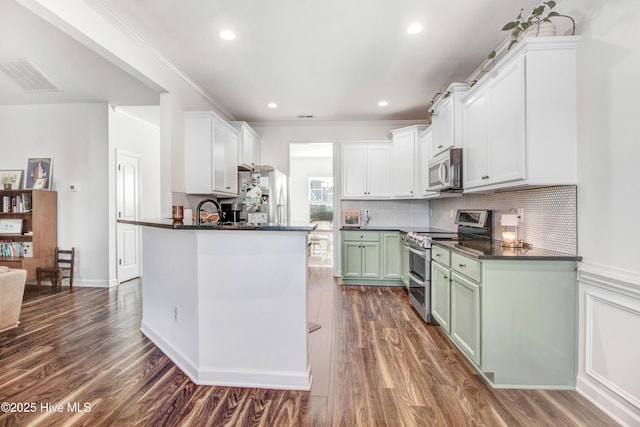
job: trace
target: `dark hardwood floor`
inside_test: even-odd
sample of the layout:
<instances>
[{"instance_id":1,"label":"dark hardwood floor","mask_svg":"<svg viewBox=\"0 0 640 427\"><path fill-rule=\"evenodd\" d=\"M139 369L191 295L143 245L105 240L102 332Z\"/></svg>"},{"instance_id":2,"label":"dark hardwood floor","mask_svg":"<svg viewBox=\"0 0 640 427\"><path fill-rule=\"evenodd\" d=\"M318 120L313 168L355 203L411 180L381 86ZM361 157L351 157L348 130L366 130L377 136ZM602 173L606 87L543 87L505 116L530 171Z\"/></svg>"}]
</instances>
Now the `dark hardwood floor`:
<instances>
[{"instance_id":1,"label":"dark hardwood floor","mask_svg":"<svg viewBox=\"0 0 640 427\"><path fill-rule=\"evenodd\" d=\"M98 426L156 426L160 425L213 426L547 426L608 426L617 424L575 392L565 391L494 390L490 388L440 331L419 321L402 288L338 287L329 268L313 268L311 272L309 318L322 327L310 335L311 362L314 380L311 392L200 386L195 385L139 331L141 316L141 289L138 280L123 284L114 289L74 288L63 287L61 291L45 287L40 291L28 286L22 309L20 327L0 334L0 402L10 403L0 413L0 426L42 426L75 425Z\"/></svg>"}]
</instances>

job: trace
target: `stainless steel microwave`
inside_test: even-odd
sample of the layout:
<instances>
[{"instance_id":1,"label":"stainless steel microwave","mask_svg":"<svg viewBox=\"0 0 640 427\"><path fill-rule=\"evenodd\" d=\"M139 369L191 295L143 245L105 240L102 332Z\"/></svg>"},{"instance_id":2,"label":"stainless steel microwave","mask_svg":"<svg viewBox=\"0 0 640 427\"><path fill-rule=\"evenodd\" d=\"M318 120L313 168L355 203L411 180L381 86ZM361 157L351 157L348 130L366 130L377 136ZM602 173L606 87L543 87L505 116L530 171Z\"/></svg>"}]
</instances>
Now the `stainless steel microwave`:
<instances>
[{"instance_id":1,"label":"stainless steel microwave","mask_svg":"<svg viewBox=\"0 0 640 427\"><path fill-rule=\"evenodd\" d=\"M463 191L463 166L462 168L463 157L461 148L452 148L431 160L428 165L428 189L431 191Z\"/></svg>"}]
</instances>

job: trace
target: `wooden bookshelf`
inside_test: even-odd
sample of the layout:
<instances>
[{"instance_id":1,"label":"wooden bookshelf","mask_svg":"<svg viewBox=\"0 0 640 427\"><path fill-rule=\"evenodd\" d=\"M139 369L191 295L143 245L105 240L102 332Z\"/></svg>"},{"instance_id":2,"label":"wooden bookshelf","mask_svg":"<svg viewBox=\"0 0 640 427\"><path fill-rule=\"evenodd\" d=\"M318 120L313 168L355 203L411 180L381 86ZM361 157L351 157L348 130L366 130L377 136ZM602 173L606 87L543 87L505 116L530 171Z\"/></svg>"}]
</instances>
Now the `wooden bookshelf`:
<instances>
[{"instance_id":1,"label":"wooden bookshelf","mask_svg":"<svg viewBox=\"0 0 640 427\"><path fill-rule=\"evenodd\" d=\"M55 266L55 249L57 245L57 192L45 190L0 190L0 203L7 195L12 201L29 195L31 199L31 209L27 211L0 212L0 219L22 219L22 234L0 234L0 242L14 242L31 243L31 250L32 256L0 256L0 265L12 268L19 268L27 270L27 280L32 280L36 278L36 270L38 266L46 267ZM12 209L17 209L16 205L12 204Z\"/></svg>"}]
</instances>

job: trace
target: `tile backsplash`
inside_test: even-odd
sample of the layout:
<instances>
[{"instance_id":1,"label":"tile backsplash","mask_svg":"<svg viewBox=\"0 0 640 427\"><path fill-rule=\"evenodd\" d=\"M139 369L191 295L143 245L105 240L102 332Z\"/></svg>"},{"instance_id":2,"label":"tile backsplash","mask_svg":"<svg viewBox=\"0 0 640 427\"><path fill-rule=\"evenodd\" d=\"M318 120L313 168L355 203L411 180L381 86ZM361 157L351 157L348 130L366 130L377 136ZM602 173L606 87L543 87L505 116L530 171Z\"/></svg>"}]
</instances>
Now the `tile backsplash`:
<instances>
[{"instance_id":1,"label":"tile backsplash","mask_svg":"<svg viewBox=\"0 0 640 427\"><path fill-rule=\"evenodd\" d=\"M429 224L429 204L424 200L382 200L378 201L366 200L341 200L341 210L359 210L370 209L370 218L369 226L396 226L427 227Z\"/></svg>"},{"instance_id":2,"label":"tile backsplash","mask_svg":"<svg viewBox=\"0 0 640 427\"><path fill-rule=\"evenodd\" d=\"M454 219L449 217L452 209L454 213L458 209L491 209L493 213L493 239L501 240L500 214L508 214L510 208L524 208L524 219L519 228L519 238L539 248L556 251L573 255L577 255L577 186L557 186L549 187L509 191L486 194L471 194L460 198L442 199L431 201L430 206L432 213L430 220L430 226L451 230L457 230Z\"/></svg>"}]
</instances>

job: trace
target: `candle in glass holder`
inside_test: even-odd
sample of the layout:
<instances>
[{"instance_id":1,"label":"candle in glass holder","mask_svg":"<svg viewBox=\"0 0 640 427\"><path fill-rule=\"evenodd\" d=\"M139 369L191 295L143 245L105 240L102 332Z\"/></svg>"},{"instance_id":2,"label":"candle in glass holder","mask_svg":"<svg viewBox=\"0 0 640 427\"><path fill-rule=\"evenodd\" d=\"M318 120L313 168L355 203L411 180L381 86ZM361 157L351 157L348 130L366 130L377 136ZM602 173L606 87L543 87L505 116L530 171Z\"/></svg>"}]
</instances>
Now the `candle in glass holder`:
<instances>
[{"instance_id":1,"label":"candle in glass holder","mask_svg":"<svg viewBox=\"0 0 640 427\"><path fill-rule=\"evenodd\" d=\"M504 231L502 234L502 240L505 245L511 245L515 244L517 240L517 236L515 232L513 231Z\"/></svg>"}]
</instances>

